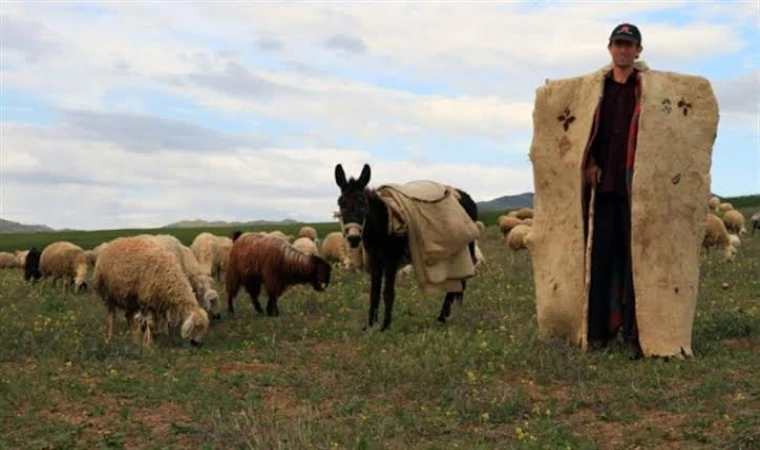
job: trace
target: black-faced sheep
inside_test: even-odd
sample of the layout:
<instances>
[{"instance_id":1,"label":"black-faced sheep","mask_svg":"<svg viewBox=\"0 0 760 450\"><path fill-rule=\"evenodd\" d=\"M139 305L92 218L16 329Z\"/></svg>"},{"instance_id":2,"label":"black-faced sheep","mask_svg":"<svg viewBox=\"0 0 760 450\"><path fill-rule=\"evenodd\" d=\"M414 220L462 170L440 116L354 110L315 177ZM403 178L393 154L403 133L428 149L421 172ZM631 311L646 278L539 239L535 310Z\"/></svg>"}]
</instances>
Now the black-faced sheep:
<instances>
[{"instance_id":1,"label":"black-faced sheep","mask_svg":"<svg viewBox=\"0 0 760 450\"><path fill-rule=\"evenodd\" d=\"M240 235L236 233L233 237L233 245L230 253L228 270L226 276L226 288L228 296L228 314L234 315L234 300L241 286L244 286L251 298L255 310L259 313L264 313L258 299L262 285L268 294L267 316L279 316L277 301L288 287L299 284L311 284L314 290L321 291L326 289L330 281L331 265L320 256L304 254L286 242L275 237L250 233Z\"/></svg>"},{"instance_id":2,"label":"black-faced sheep","mask_svg":"<svg viewBox=\"0 0 760 450\"><path fill-rule=\"evenodd\" d=\"M32 247L27 254L24 264L24 281L36 281L42 277L39 266L40 266L40 259L41 253L36 247Z\"/></svg>"},{"instance_id":3,"label":"black-faced sheep","mask_svg":"<svg viewBox=\"0 0 760 450\"><path fill-rule=\"evenodd\" d=\"M136 316L146 318L170 325L181 324L181 335L183 339L189 339L193 346L199 345L209 326L208 314L199 304L188 279L174 253L154 240L137 237L122 237L111 241L108 247L102 250L98 257L93 278L93 287L107 306L108 312L106 320L106 339L111 340L113 332L113 325L117 308L124 310L130 332L135 330ZM150 320L144 334L144 345L150 346Z\"/></svg>"},{"instance_id":4,"label":"black-faced sheep","mask_svg":"<svg viewBox=\"0 0 760 450\"><path fill-rule=\"evenodd\" d=\"M40 256L39 269L43 279L43 289L47 279L52 278L54 284L58 279L62 279L64 292L73 284L74 291L87 290L87 284L85 280L88 268L88 261L84 250L79 246L67 241L58 241L45 247Z\"/></svg>"}]
</instances>

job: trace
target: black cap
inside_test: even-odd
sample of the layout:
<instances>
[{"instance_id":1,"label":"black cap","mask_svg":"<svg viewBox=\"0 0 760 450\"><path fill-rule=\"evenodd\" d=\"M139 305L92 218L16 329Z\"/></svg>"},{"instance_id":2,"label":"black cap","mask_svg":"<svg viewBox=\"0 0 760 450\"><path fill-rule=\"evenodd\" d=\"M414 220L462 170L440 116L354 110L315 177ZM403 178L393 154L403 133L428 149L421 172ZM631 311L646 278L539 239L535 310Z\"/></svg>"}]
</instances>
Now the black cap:
<instances>
[{"instance_id":1,"label":"black cap","mask_svg":"<svg viewBox=\"0 0 760 450\"><path fill-rule=\"evenodd\" d=\"M636 26L629 23L624 23L615 27L610 36L610 42L614 40L624 40L639 44L641 43L641 34L639 30Z\"/></svg>"}]
</instances>

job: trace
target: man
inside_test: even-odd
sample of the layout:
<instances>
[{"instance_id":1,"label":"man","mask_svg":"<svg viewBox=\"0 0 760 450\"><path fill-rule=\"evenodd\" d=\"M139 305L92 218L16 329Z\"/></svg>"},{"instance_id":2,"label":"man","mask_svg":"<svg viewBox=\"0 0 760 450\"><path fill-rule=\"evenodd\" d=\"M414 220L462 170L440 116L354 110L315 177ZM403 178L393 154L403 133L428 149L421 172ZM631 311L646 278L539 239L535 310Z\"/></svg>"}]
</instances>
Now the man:
<instances>
[{"instance_id":1,"label":"man","mask_svg":"<svg viewBox=\"0 0 760 450\"><path fill-rule=\"evenodd\" d=\"M634 65L643 48L639 29L631 24L626 23L616 26L609 37L608 49L612 60L612 68L606 76L602 98L597 108L584 174L587 185L595 191L594 225L591 261L591 279L589 299L588 334L590 347L596 349L603 348L619 329L632 350L631 359L638 359L642 354L639 346L635 315L635 302L632 273L630 230L630 182L628 169L633 165L633 152L635 148L638 118L637 108L641 90L638 73Z\"/></svg>"}]
</instances>

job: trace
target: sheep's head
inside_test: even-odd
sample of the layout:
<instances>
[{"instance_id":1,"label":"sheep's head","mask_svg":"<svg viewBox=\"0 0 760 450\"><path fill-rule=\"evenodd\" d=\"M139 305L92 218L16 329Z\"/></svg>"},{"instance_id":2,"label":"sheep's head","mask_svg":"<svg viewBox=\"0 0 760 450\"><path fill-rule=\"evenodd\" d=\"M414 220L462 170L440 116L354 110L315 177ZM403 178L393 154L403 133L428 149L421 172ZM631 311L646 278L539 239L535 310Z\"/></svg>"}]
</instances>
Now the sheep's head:
<instances>
[{"instance_id":1,"label":"sheep's head","mask_svg":"<svg viewBox=\"0 0 760 450\"><path fill-rule=\"evenodd\" d=\"M209 321L208 314L202 308L198 307L193 309L186 317L181 327L181 337L184 339L190 339L191 346L201 346L200 341L207 331L209 326Z\"/></svg>"},{"instance_id":2,"label":"sheep's head","mask_svg":"<svg viewBox=\"0 0 760 450\"><path fill-rule=\"evenodd\" d=\"M729 245L725 247L723 251L724 259L726 261L733 261L737 252L737 250L735 246L731 244L729 244Z\"/></svg>"},{"instance_id":3,"label":"sheep's head","mask_svg":"<svg viewBox=\"0 0 760 450\"><path fill-rule=\"evenodd\" d=\"M218 292L214 289L209 289L204 293L203 300L203 307L210 315L213 320L221 319L221 314L218 312L219 308L219 296Z\"/></svg>"},{"instance_id":4,"label":"sheep's head","mask_svg":"<svg viewBox=\"0 0 760 450\"><path fill-rule=\"evenodd\" d=\"M347 239L351 248L357 248L361 242L363 228L369 208L369 203L365 193L365 189L370 181L371 173L369 165L365 164L358 179L352 177L347 180L346 176L341 164L335 166L335 179L337 186L341 189L341 194L337 201L342 222L342 229L344 235Z\"/></svg>"},{"instance_id":5,"label":"sheep's head","mask_svg":"<svg viewBox=\"0 0 760 450\"><path fill-rule=\"evenodd\" d=\"M319 256L312 254L310 257L313 269L312 276L312 287L317 291L324 291L329 286L332 268L332 266L326 260Z\"/></svg>"}]
</instances>

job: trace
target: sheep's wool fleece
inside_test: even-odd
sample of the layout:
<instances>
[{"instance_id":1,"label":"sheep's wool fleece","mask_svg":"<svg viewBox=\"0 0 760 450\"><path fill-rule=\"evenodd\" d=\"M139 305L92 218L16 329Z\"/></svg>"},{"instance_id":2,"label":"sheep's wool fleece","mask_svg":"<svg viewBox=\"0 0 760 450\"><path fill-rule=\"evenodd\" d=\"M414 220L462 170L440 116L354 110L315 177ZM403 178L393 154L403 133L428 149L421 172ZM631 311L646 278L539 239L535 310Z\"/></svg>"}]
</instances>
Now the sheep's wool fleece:
<instances>
[{"instance_id":1,"label":"sheep's wool fleece","mask_svg":"<svg viewBox=\"0 0 760 450\"><path fill-rule=\"evenodd\" d=\"M650 69L643 63L637 63L642 81L641 107L631 191L631 224L632 266L640 346L646 356L692 356L692 333L699 279L699 248L703 238L710 191L710 170L719 117L717 101L709 81L702 77ZM586 349L591 240L593 216L589 219L588 240L584 240L584 221L582 169L596 106L602 92L604 76L612 67L608 65L596 71L582 76L557 80L546 80L546 84L537 89L533 114L534 133L530 153L534 177L534 226L526 241L532 257L536 293L538 328L544 337L567 337ZM593 195L588 211L593 214Z\"/></svg>"},{"instance_id":2,"label":"sheep's wool fleece","mask_svg":"<svg viewBox=\"0 0 760 450\"><path fill-rule=\"evenodd\" d=\"M406 235L409 243L411 262L415 269L418 283L423 293L427 294L444 291L451 292L462 292L462 281L475 275L475 268L469 253L468 243L477 239L480 235L480 230L458 201L459 195L453 187L426 180L419 180L402 185L396 184L388 184L378 187L377 192L389 209L389 231L396 235Z\"/></svg>"}]
</instances>

